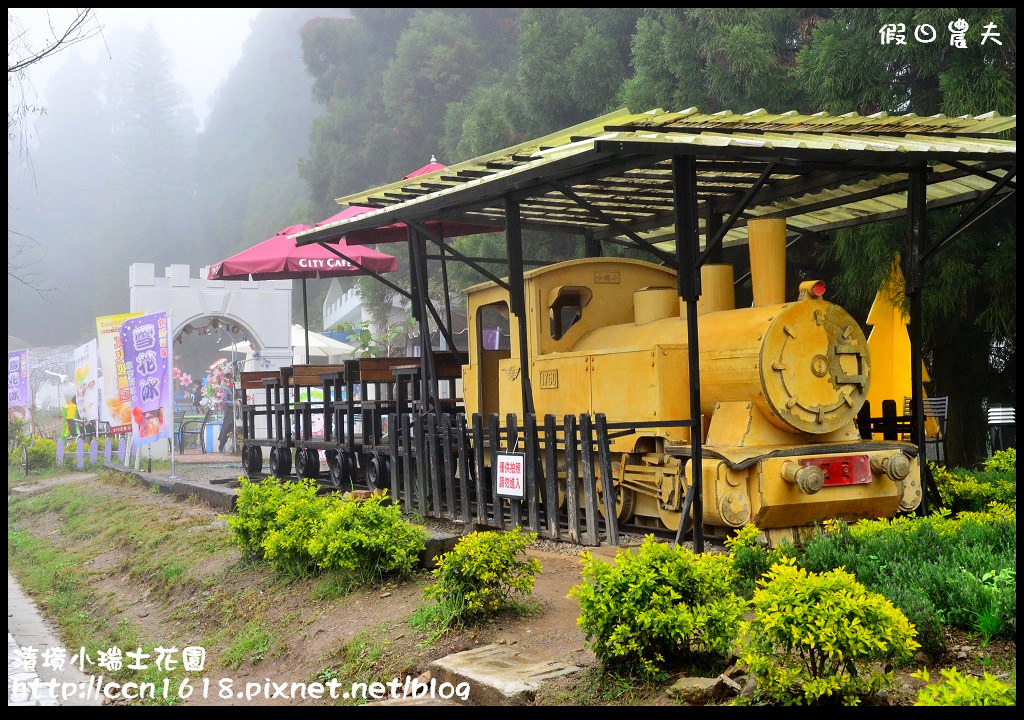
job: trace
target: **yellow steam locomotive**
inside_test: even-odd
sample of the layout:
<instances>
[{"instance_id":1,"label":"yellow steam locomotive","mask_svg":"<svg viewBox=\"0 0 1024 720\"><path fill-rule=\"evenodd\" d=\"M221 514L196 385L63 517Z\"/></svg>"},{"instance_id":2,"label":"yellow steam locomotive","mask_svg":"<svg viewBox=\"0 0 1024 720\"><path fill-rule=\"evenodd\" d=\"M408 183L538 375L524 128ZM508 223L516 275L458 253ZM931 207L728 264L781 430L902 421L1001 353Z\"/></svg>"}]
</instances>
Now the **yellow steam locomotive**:
<instances>
[{"instance_id":1,"label":"yellow steam locomotive","mask_svg":"<svg viewBox=\"0 0 1024 720\"><path fill-rule=\"evenodd\" d=\"M634 259L584 258L540 268L524 275L529 357L520 357L519 324L509 321L509 292L490 282L466 289L470 362L462 368L466 413L523 413L520 377L524 362L528 366L537 416L604 412L609 422L655 423L611 440L617 518L622 522L677 529L685 496L696 476L702 484L704 531L714 536L753 522L774 542L798 536L801 529L830 518L888 517L915 509L923 498L915 445L862 439L855 422L871 380L866 336L846 310L826 300L823 282L803 282L794 302L785 298L785 220L753 220L748 225L754 305L736 309L732 265L707 265L702 268L702 295L698 304L701 428L704 446L702 466L696 474L690 458L690 429L671 422L690 418L686 308L678 298L674 270Z\"/></svg>"}]
</instances>

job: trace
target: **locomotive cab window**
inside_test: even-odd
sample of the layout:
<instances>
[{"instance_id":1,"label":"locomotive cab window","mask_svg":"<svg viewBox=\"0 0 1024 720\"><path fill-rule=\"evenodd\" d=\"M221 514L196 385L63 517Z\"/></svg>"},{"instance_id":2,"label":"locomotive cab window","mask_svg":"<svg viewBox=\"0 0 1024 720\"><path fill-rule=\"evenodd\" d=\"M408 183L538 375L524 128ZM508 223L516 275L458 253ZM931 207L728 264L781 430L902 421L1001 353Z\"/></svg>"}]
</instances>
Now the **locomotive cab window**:
<instances>
[{"instance_id":1,"label":"locomotive cab window","mask_svg":"<svg viewBox=\"0 0 1024 720\"><path fill-rule=\"evenodd\" d=\"M510 350L510 339L509 314L507 303L499 302L483 306L478 310L479 329L482 350Z\"/></svg>"},{"instance_id":2,"label":"locomotive cab window","mask_svg":"<svg viewBox=\"0 0 1024 720\"><path fill-rule=\"evenodd\" d=\"M562 286L552 290L549 294L549 306L550 334L553 340L560 340L582 317L583 309L590 301L592 297L592 292L589 288L578 286Z\"/></svg>"}]
</instances>

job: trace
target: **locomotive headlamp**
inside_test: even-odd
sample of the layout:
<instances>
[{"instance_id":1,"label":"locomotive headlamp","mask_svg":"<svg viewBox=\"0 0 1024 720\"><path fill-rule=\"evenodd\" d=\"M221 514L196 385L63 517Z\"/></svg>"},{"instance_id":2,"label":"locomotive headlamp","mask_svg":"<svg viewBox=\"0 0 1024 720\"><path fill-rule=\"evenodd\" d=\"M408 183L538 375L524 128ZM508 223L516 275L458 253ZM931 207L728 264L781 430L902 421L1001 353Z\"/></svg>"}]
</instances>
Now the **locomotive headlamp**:
<instances>
[{"instance_id":1,"label":"locomotive headlamp","mask_svg":"<svg viewBox=\"0 0 1024 720\"><path fill-rule=\"evenodd\" d=\"M895 482L901 482L909 476L911 468L910 459L901 451L887 457L881 458L873 458L871 462L873 470L888 477Z\"/></svg>"},{"instance_id":2,"label":"locomotive headlamp","mask_svg":"<svg viewBox=\"0 0 1024 720\"><path fill-rule=\"evenodd\" d=\"M785 480L795 484L802 494L812 495L820 491L824 484L825 477L822 469L814 465L802 466L798 463L789 461L783 464L782 473Z\"/></svg>"},{"instance_id":3,"label":"locomotive headlamp","mask_svg":"<svg viewBox=\"0 0 1024 720\"><path fill-rule=\"evenodd\" d=\"M798 300L816 299L820 299L824 296L826 289L825 283L819 280L812 280L800 283Z\"/></svg>"}]
</instances>

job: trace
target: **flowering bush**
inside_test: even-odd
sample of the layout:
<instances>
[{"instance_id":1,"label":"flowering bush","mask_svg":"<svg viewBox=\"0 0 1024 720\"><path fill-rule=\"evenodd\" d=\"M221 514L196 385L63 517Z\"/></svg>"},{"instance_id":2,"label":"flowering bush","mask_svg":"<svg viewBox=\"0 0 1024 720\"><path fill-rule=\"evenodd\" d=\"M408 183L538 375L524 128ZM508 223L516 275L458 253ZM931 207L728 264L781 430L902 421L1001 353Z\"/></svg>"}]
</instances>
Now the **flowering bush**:
<instances>
[{"instance_id":1,"label":"flowering bush","mask_svg":"<svg viewBox=\"0 0 1024 720\"><path fill-rule=\"evenodd\" d=\"M172 375L181 387L188 388L192 386L192 377L175 366L172 370Z\"/></svg>"},{"instance_id":2,"label":"flowering bush","mask_svg":"<svg viewBox=\"0 0 1024 720\"><path fill-rule=\"evenodd\" d=\"M226 358L220 358L211 365L207 374L207 382L203 389L203 396L200 401L200 406L205 410L212 409L216 410L222 407L225 388L231 386L234 381L234 368Z\"/></svg>"}]
</instances>

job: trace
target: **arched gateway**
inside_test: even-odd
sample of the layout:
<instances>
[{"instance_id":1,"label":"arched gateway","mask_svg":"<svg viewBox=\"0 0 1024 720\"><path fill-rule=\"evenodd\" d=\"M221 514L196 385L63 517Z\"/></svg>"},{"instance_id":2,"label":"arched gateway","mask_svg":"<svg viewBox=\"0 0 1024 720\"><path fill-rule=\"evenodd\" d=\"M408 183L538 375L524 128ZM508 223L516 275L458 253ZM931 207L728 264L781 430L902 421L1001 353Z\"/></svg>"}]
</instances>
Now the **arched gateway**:
<instances>
[{"instance_id":1,"label":"arched gateway","mask_svg":"<svg viewBox=\"0 0 1024 720\"><path fill-rule=\"evenodd\" d=\"M253 344L260 350L260 366L269 369L290 365L292 361L291 334L291 314L292 280L235 281L207 280L207 267L200 267L198 277L191 277L190 265L178 264L167 266L163 277L157 277L153 263L135 263L129 267L130 312L147 313L172 310L173 337L177 337L183 329L204 317L217 318L242 326L249 331Z\"/></svg>"},{"instance_id":2,"label":"arched gateway","mask_svg":"<svg viewBox=\"0 0 1024 720\"><path fill-rule=\"evenodd\" d=\"M153 263L135 263L129 267L130 312L149 313L171 310L174 338L196 326L205 324L203 318L220 319L224 325L240 325L259 353L257 361L260 369L274 369L292 364L291 325L292 301L292 280L237 281L207 280L208 267L199 268L198 277L192 277L190 265L178 264L167 266L162 277L157 277ZM148 450L154 459L167 457L167 443L153 443Z\"/></svg>"}]
</instances>

